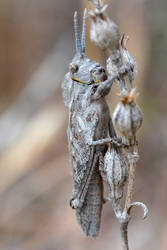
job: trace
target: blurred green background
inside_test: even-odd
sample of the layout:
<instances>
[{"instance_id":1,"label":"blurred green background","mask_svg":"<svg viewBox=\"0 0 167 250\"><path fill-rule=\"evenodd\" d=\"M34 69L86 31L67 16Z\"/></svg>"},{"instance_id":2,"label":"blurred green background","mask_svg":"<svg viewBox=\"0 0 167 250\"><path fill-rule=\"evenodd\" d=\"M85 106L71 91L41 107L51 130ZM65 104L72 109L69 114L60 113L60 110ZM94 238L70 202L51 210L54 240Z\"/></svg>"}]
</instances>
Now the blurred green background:
<instances>
[{"instance_id":1,"label":"blurred green background","mask_svg":"<svg viewBox=\"0 0 167 250\"><path fill-rule=\"evenodd\" d=\"M100 235L96 241L83 236L76 220L74 211L69 207L69 199L71 195L72 185L71 170L67 148L66 130L67 126L67 112L62 101L60 86L69 64L74 54L73 14L76 9L81 13L85 6L91 5L86 1L70 0L0 0L0 7L0 212L0 249L5 250L100 250L117 250L121 249L119 226L115 218L110 204L106 204L103 209ZM138 135L139 142L140 160L137 168L134 192L134 201L142 201L149 207L149 217L142 222L140 209L136 209L129 227L130 249L137 250L167 250L167 215L166 211L167 201L167 118L166 114L167 108L167 69L167 0L129 0L125 1L117 0L108 0L109 6L109 14L119 26L121 32L131 36L127 47L138 63L138 72L135 83L140 94L138 101L144 112L144 122L141 130ZM89 41L89 24L87 30L87 53L90 58L103 62L104 58L102 53ZM113 87L108 98L112 112L118 100L116 96L118 89Z\"/></svg>"}]
</instances>

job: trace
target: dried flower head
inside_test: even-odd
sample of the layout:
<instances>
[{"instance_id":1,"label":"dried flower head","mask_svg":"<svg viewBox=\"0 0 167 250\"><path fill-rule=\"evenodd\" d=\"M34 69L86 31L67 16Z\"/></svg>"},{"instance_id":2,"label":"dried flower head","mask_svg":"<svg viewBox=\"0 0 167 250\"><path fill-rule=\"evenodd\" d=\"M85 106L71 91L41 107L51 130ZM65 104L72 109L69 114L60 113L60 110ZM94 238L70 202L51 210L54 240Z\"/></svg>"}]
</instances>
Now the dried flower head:
<instances>
[{"instance_id":1,"label":"dried flower head","mask_svg":"<svg viewBox=\"0 0 167 250\"><path fill-rule=\"evenodd\" d=\"M92 10L89 11L89 15L91 19L90 37L93 43L98 46L102 49L105 49L110 48L111 50L119 48L120 33L117 24L111 19L110 19L106 13L106 8L107 10L108 5L103 5L102 1L91 1L93 2L95 7L94 11Z\"/></svg>"},{"instance_id":2,"label":"dried flower head","mask_svg":"<svg viewBox=\"0 0 167 250\"><path fill-rule=\"evenodd\" d=\"M119 75L119 79L118 77L115 81L119 86L121 89L122 94L124 92L126 88L125 84L124 75L125 69L124 71L124 66L123 66L121 54L119 49L115 49L117 50L113 50L106 62L106 65L107 71L110 77L116 77L114 76ZM123 75L122 73L123 71Z\"/></svg>"},{"instance_id":3,"label":"dried flower head","mask_svg":"<svg viewBox=\"0 0 167 250\"><path fill-rule=\"evenodd\" d=\"M122 67L122 61L120 52L117 48L117 50L114 50L109 57L106 62L106 66L108 74L112 77L116 76L114 75L119 75L120 68Z\"/></svg>"},{"instance_id":4,"label":"dried flower head","mask_svg":"<svg viewBox=\"0 0 167 250\"><path fill-rule=\"evenodd\" d=\"M131 90L132 88L132 82L134 79L136 75L137 71L137 65L134 59L127 49L126 50L126 45L129 38L130 37L126 37L125 39L124 33L122 37L120 40L120 52L122 60L122 63L124 67L124 72L125 70L124 74L128 76L130 84Z\"/></svg>"},{"instance_id":5,"label":"dried flower head","mask_svg":"<svg viewBox=\"0 0 167 250\"><path fill-rule=\"evenodd\" d=\"M113 147L109 147L105 155L104 160L104 168L101 168L101 173L104 180L108 184L109 188L109 198L113 199L113 198L117 200L122 198L123 194L123 188L125 183L127 179L128 171L129 168L127 159L125 158L120 150L117 150Z\"/></svg>"},{"instance_id":6,"label":"dried flower head","mask_svg":"<svg viewBox=\"0 0 167 250\"><path fill-rule=\"evenodd\" d=\"M126 91L122 97L122 99L118 104L114 112L113 117L114 122L119 131L127 138L130 138L134 136L139 128L140 128L143 120L143 116L141 110L135 101L135 89L133 89L129 95Z\"/></svg>"}]
</instances>

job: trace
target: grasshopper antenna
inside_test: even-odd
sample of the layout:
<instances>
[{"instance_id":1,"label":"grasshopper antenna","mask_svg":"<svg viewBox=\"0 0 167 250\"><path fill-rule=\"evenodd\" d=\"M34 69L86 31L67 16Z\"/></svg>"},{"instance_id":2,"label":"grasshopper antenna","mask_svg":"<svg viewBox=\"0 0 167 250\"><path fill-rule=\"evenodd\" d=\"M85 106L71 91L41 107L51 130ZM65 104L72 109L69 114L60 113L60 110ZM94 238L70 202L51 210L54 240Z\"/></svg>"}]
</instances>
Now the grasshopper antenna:
<instances>
[{"instance_id":1,"label":"grasshopper antenna","mask_svg":"<svg viewBox=\"0 0 167 250\"><path fill-rule=\"evenodd\" d=\"M82 52L85 53L86 45L85 41L86 39L86 19L87 9L85 8L83 16L83 20L82 33L82 38L81 42Z\"/></svg>"},{"instance_id":2,"label":"grasshopper antenna","mask_svg":"<svg viewBox=\"0 0 167 250\"><path fill-rule=\"evenodd\" d=\"M77 11L75 11L74 16L74 25L75 39L76 47L76 51L80 53L82 52L81 42L79 29L78 20L78 16Z\"/></svg>"}]
</instances>

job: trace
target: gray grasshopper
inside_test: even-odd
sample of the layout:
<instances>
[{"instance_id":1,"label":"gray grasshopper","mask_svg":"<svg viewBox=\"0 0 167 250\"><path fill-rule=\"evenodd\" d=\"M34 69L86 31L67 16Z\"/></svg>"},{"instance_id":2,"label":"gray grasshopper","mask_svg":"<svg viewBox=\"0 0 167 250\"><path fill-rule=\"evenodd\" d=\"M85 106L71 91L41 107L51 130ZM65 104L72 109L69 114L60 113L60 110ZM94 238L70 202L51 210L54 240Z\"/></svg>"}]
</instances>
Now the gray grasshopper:
<instances>
[{"instance_id":1,"label":"gray grasshopper","mask_svg":"<svg viewBox=\"0 0 167 250\"><path fill-rule=\"evenodd\" d=\"M80 224L84 234L89 235L95 238L99 233L101 213L103 202L103 186L100 171L100 164L103 164L103 159L107 149L107 143L113 142L117 140L110 138L116 135L111 120L108 106L106 102L105 97L109 92L113 82L118 76L115 76L110 79L108 79L104 68L98 63L89 59L85 53L85 33L86 11L85 9L83 19L82 37L80 38L79 28L76 11L74 15L74 24L76 48L76 53L71 63L70 64L69 71L65 76L62 86L62 93L64 102L69 111L68 126L67 134L68 136L69 150L74 182L72 197L70 204L72 208L76 209L76 213L78 222ZM110 127L110 137L109 134L109 125Z\"/></svg>"}]
</instances>

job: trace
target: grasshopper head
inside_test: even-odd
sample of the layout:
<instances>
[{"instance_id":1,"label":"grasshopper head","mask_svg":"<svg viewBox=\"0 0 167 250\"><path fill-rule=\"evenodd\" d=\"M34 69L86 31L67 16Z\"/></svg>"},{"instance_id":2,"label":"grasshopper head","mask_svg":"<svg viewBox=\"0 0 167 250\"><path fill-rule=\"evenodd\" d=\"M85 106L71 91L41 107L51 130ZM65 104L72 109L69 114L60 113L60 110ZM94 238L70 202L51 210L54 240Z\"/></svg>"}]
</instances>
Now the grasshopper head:
<instances>
[{"instance_id":1,"label":"grasshopper head","mask_svg":"<svg viewBox=\"0 0 167 250\"><path fill-rule=\"evenodd\" d=\"M75 34L76 52L77 52L72 61L69 68L72 80L85 84L92 84L102 82L106 80L107 76L104 68L98 63L92 60L91 60L86 56L85 51L86 46L85 45L85 37L86 17L86 9L84 10L83 21L82 38L80 38L79 25L78 26L77 12L75 12L74 17L74 28Z\"/></svg>"}]
</instances>

